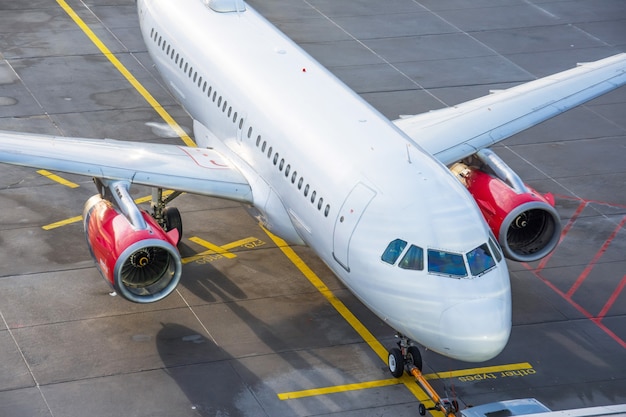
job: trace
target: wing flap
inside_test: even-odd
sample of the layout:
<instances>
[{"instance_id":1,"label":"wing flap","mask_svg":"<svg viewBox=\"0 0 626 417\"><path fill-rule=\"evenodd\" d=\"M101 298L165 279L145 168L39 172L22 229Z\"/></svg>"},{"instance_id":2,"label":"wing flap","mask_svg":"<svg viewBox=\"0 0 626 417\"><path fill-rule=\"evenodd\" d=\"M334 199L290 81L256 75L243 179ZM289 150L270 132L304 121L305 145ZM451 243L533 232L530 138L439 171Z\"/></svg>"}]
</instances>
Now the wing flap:
<instances>
[{"instance_id":1,"label":"wing flap","mask_svg":"<svg viewBox=\"0 0 626 417\"><path fill-rule=\"evenodd\" d=\"M222 155L214 150L172 145L93 139L59 137L15 132L0 131L0 162L113 180L125 180L136 184L169 189L251 203L252 199L251 188L243 175Z\"/></svg>"},{"instance_id":2,"label":"wing flap","mask_svg":"<svg viewBox=\"0 0 626 417\"><path fill-rule=\"evenodd\" d=\"M393 122L410 137L443 163L448 165L471 155L481 149L492 145L511 136L612 90L626 84L626 54L619 54L602 60L583 64L575 68L508 89L495 92L487 96L466 102L456 106L397 120Z\"/></svg>"}]
</instances>

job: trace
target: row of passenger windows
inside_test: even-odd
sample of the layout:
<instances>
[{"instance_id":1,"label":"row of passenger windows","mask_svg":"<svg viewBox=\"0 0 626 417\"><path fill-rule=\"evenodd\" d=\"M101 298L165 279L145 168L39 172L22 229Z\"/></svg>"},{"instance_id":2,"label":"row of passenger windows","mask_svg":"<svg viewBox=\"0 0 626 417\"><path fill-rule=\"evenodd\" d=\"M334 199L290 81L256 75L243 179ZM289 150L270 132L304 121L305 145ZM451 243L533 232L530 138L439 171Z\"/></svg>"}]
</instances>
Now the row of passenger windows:
<instances>
[{"instance_id":1,"label":"row of passenger windows","mask_svg":"<svg viewBox=\"0 0 626 417\"><path fill-rule=\"evenodd\" d=\"M217 105L228 118L232 117L233 124L238 122L238 128L241 132L243 128L244 120L243 116L238 119L238 112L234 110L222 96L200 75L194 69L170 44L159 35L157 31L153 28L151 31L151 37L154 41L163 51L166 55L170 57L189 78L201 88L203 93ZM324 199L321 197L317 198L317 192L311 189L309 184L304 185L304 178L297 173L285 159L280 157L279 153L274 151L271 145L259 135L256 136L256 145L263 154L267 151L267 158L270 159L280 172L284 172L284 176L295 186L302 191L304 197L310 198L311 204L316 204L319 211L323 211L325 217L328 217L331 209L329 204L324 205ZM251 125L247 131L247 139L253 138L253 128Z\"/></svg>"},{"instance_id":2,"label":"row of passenger windows","mask_svg":"<svg viewBox=\"0 0 626 417\"><path fill-rule=\"evenodd\" d=\"M427 269L429 273L461 278L468 276L467 266L469 266L469 271L472 276L480 276L495 267L497 262L502 261L502 255L496 243L490 238L488 242L481 245L466 254L455 253L433 249L427 249ZM397 266L403 269L412 270L424 270L424 249L412 244L405 250L408 243L401 239L394 239L387 247L381 256L381 260L394 266L402 254Z\"/></svg>"}]
</instances>

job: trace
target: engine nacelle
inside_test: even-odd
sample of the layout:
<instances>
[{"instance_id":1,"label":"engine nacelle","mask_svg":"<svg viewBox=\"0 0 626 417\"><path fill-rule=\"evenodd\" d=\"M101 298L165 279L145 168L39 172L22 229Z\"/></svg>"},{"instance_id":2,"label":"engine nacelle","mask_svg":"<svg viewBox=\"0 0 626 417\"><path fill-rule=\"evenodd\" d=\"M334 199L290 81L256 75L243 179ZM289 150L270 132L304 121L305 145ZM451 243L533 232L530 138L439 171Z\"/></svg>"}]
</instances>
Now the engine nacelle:
<instances>
[{"instance_id":1,"label":"engine nacelle","mask_svg":"<svg viewBox=\"0 0 626 417\"><path fill-rule=\"evenodd\" d=\"M501 245L504 255L509 259L521 262L530 262L538 260L549 254L559 242L561 230L560 218L554 206L554 197L550 194L542 195L526 185L510 185L500 178L489 174L475 167L469 167L463 164L457 164L451 169L466 187L473 196L489 226Z\"/></svg>"},{"instance_id":2,"label":"engine nacelle","mask_svg":"<svg viewBox=\"0 0 626 417\"><path fill-rule=\"evenodd\" d=\"M140 211L146 227L138 231L125 216L116 209L112 203L96 194L86 202L83 214L84 227L90 251L102 276L112 285L117 293L126 299L139 303L148 303L160 300L173 292L180 280L182 272L182 265L179 253L175 246L178 239L178 232L174 230L166 233L147 212Z\"/></svg>"}]
</instances>

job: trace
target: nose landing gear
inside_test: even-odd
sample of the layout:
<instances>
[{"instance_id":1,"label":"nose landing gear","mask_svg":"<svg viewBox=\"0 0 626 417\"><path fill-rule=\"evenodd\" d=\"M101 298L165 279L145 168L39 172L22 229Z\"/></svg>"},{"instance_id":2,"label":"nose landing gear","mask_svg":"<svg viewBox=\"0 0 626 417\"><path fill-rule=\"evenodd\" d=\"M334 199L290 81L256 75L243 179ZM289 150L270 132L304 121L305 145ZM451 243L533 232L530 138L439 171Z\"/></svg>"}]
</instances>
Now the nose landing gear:
<instances>
[{"instance_id":1,"label":"nose landing gear","mask_svg":"<svg viewBox=\"0 0 626 417\"><path fill-rule=\"evenodd\" d=\"M422 374L422 359L418 348L407 338L398 333L398 348L393 348L389 350L388 365L390 371L394 377L399 378L403 375L404 371L413 376L416 381L434 403L435 406L427 409L421 402L419 405L419 415L424 416L427 410L435 410L444 413L446 417L455 417L459 410L458 402L454 400L451 401L438 395Z\"/></svg>"}]
</instances>

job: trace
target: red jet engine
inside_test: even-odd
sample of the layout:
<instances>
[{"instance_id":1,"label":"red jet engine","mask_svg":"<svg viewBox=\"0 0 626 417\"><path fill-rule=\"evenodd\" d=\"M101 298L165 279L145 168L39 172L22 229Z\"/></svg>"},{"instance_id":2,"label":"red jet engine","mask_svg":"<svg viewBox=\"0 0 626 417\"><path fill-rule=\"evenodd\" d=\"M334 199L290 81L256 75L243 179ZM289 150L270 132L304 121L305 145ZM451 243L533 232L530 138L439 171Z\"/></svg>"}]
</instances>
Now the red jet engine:
<instances>
[{"instance_id":1,"label":"red jet engine","mask_svg":"<svg viewBox=\"0 0 626 417\"><path fill-rule=\"evenodd\" d=\"M128 300L139 303L148 303L160 300L173 292L179 282L182 271L182 265L179 253L175 246L179 237L176 229L166 233L147 212L141 211L132 203L136 214L135 218L130 218L110 201L102 198L101 195L95 195L86 202L83 214L84 227L90 251L102 276L110 283L118 294Z\"/></svg>"},{"instance_id":2,"label":"red jet engine","mask_svg":"<svg viewBox=\"0 0 626 417\"><path fill-rule=\"evenodd\" d=\"M509 259L520 262L530 262L538 260L549 254L559 242L561 230L560 218L554 207L554 197L550 194L542 195L522 182L518 175L490 150L484 148L475 155L482 163L480 167L470 166L460 163L454 165L451 169L471 193L493 233L497 236L505 256Z\"/></svg>"}]
</instances>

